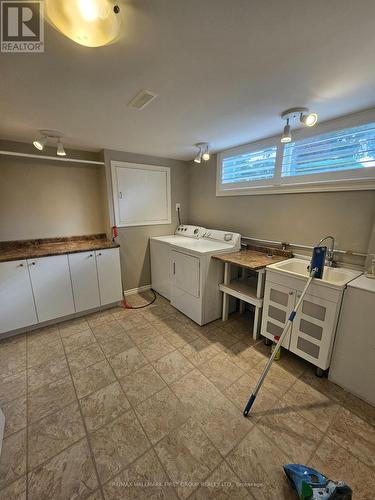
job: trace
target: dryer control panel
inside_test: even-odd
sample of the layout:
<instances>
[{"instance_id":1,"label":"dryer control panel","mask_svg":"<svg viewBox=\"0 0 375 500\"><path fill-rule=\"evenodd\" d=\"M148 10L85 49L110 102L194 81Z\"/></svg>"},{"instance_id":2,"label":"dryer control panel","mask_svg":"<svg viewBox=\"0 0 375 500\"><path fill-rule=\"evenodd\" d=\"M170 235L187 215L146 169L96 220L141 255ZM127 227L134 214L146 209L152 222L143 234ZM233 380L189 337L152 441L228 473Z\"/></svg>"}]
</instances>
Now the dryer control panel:
<instances>
[{"instance_id":1,"label":"dryer control panel","mask_svg":"<svg viewBox=\"0 0 375 500\"><path fill-rule=\"evenodd\" d=\"M206 230L205 228L199 226L189 225L181 225L179 226L178 226L175 232L176 235L184 236L192 238L197 238L195 239L201 238Z\"/></svg>"},{"instance_id":2,"label":"dryer control panel","mask_svg":"<svg viewBox=\"0 0 375 500\"><path fill-rule=\"evenodd\" d=\"M238 233L233 233L228 231L224 231L211 229L206 229L202 236L203 238L207 239L226 243L231 246L232 246L236 249L240 249L241 239L241 235Z\"/></svg>"}]
</instances>

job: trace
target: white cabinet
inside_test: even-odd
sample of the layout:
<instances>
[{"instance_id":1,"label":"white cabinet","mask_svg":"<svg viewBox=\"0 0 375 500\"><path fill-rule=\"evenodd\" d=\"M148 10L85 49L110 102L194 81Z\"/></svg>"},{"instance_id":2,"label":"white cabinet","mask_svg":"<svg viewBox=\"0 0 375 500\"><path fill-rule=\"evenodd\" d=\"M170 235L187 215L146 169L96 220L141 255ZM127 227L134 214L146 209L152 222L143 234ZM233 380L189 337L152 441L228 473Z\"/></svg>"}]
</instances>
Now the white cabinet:
<instances>
[{"instance_id":1,"label":"white cabinet","mask_svg":"<svg viewBox=\"0 0 375 500\"><path fill-rule=\"evenodd\" d=\"M173 286L195 297L199 297L200 287L200 259L196 257L182 253L183 252L172 251L172 282Z\"/></svg>"},{"instance_id":2,"label":"white cabinet","mask_svg":"<svg viewBox=\"0 0 375 500\"><path fill-rule=\"evenodd\" d=\"M311 293L307 293L294 319L292 326L282 344L284 348L288 349L323 370L329 367L333 345L342 298L342 291L335 290L314 284L309 289ZM267 269L264 301L264 308L261 331L263 336L273 340L275 336L280 336L291 312L298 300L307 281L282 276Z\"/></svg>"},{"instance_id":3,"label":"white cabinet","mask_svg":"<svg viewBox=\"0 0 375 500\"><path fill-rule=\"evenodd\" d=\"M37 319L28 268L26 260L13 261L0 263L0 333L13 330L37 323Z\"/></svg>"},{"instance_id":4,"label":"white cabinet","mask_svg":"<svg viewBox=\"0 0 375 500\"><path fill-rule=\"evenodd\" d=\"M123 296L119 252L118 248L95 251L98 276L100 299L101 305L105 305L123 300Z\"/></svg>"},{"instance_id":5,"label":"white cabinet","mask_svg":"<svg viewBox=\"0 0 375 500\"><path fill-rule=\"evenodd\" d=\"M76 313L78 312L94 308L100 306L100 300L98 280L96 260L95 252L93 250L88 252L81 252L68 255L71 276L74 299Z\"/></svg>"},{"instance_id":6,"label":"white cabinet","mask_svg":"<svg viewBox=\"0 0 375 500\"><path fill-rule=\"evenodd\" d=\"M273 341L275 336L281 336L284 327L290 314L294 308L296 292L294 290L279 284L273 283L267 279L265 287L262 325L262 335ZM282 346L289 349L291 332L289 331L283 342Z\"/></svg>"},{"instance_id":7,"label":"white cabinet","mask_svg":"<svg viewBox=\"0 0 375 500\"><path fill-rule=\"evenodd\" d=\"M71 282L67 255L59 255L28 260L28 263L34 296L38 319L41 322L69 315L75 312Z\"/></svg>"}]
</instances>

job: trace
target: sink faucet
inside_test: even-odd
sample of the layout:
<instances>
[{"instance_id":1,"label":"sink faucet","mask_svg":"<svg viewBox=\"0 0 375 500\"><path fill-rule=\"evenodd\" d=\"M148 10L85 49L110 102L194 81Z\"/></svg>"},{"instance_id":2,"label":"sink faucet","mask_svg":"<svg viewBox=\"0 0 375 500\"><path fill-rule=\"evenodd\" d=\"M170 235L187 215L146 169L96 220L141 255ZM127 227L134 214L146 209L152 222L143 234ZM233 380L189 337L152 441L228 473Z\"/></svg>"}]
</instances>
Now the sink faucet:
<instances>
[{"instance_id":1,"label":"sink faucet","mask_svg":"<svg viewBox=\"0 0 375 500\"><path fill-rule=\"evenodd\" d=\"M320 246L325 240L329 239L331 240L331 244L328 250L327 255L327 266L329 267L333 267L334 265L334 255L335 239L333 236L329 235L322 238L317 245L318 246Z\"/></svg>"}]
</instances>

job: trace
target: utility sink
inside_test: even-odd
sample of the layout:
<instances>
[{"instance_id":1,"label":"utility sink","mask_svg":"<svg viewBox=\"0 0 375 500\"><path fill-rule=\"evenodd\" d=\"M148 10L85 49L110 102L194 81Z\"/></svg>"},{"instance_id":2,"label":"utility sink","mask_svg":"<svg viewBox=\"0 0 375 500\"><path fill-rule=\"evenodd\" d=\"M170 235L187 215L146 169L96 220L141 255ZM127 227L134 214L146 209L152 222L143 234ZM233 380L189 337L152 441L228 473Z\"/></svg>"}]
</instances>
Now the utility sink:
<instances>
[{"instance_id":1,"label":"utility sink","mask_svg":"<svg viewBox=\"0 0 375 500\"><path fill-rule=\"evenodd\" d=\"M317 284L319 281L323 284L333 286L339 288L344 288L347 283L361 275L362 272L344 268L332 268L325 266L322 280L316 280ZM309 270L308 268L310 263L308 260L296 258L292 258L284 261L267 266L268 268L288 275L307 278L309 275Z\"/></svg>"}]
</instances>

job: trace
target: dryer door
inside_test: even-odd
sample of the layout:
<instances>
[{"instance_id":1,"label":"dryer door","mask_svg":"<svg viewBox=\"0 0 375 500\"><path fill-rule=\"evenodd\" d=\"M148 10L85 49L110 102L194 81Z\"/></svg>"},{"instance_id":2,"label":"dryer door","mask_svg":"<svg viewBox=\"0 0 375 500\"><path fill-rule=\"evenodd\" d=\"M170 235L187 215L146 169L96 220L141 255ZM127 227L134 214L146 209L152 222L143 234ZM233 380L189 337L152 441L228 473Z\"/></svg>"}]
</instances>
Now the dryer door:
<instances>
[{"instance_id":1,"label":"dryer door","mask_svg":"<svg viewBox=\"0 0 375 500\"><path fill-rule=\"evenodd\" d=\"M172 255L172 280L173 286L197 298L200 296L200 259L196 257L173 250L171 253Z\"/></svg>"}]
</instances>

